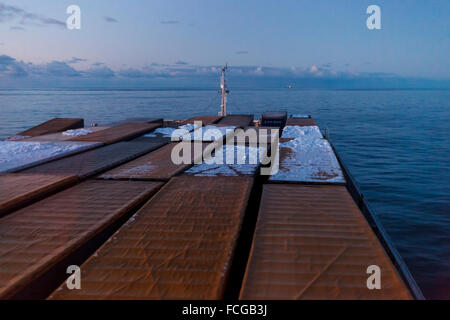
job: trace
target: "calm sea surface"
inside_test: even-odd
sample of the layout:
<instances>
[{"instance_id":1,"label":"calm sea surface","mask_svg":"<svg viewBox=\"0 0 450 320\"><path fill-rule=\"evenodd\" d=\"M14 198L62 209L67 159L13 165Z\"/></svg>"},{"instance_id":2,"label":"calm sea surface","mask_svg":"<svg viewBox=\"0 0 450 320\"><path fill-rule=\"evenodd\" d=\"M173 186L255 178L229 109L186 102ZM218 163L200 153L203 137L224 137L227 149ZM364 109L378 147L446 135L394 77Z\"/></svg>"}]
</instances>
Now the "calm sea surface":
<instances>
[{"instance_id":1,"label":"calm sea surface","mask_svg":"<svg viewBox=\"0 0 450 320\"><path fill-rule=\"evenodd\" d=\"M392 239L427 298L450 298L450 91L311 91L281 89L277 90L234 90L229 96L229 113L254 113L256 117L265 110L282 109L292 113L310 113L318 122L322 129L328 128L332 140ZM170 119L180 119L199 114L216 114L219 110L219 96L216 90L101 91L16 91L0 90L0 139L54 117L82 117L88 125L93 122L104 122L132 117L162 117Z\"/></svg>"}]
</instances>

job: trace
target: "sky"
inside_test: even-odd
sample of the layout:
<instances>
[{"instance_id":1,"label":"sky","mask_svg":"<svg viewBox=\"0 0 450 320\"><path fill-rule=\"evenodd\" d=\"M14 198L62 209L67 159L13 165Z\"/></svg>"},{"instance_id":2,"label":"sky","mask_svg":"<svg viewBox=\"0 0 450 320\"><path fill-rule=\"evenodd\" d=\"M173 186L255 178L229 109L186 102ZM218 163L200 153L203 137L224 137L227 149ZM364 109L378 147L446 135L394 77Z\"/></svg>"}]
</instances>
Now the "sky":
<instances>
[{"instance_id":1,"label":"sky","mask_svg":"<svg viewBox=\"0 0 450 320\"><path fill-rule=\"evenodd\" d=\"M88 0L0 0L0 87L57 86L139 86L145 87L170 86L216 86L220 64L230 64L230 79L238 86L283 86L292 83L301 87L450 87L450 1L446 0L370 0L311 1L307 0L234 0L222 1L200 0L154 0L150 1ZM66 25L67 7L75 4L81 8L81 29L69 30ZM366 12L368 5L378 5L381 11L381 30L369 30L365 22L369 16Z\"/></svg>"}]
</instances>

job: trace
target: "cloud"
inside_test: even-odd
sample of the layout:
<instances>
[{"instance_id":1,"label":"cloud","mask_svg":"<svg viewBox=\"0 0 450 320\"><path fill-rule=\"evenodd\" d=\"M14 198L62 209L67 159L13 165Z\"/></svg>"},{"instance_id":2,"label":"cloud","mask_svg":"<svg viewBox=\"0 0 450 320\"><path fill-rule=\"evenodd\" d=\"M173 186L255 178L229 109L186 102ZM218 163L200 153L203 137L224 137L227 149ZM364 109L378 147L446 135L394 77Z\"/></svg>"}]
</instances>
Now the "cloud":
<instances>
[{"instance_id":1,"label":"cloud","mask_svg":"<svg viewBox=\"0 0 450 320\"><path fill-rule=\"evenodd\" d=\"M114 18L109 16L105 16L104 18L106 22L111 23L116 23L120 22L118 20Z\"/></svg>"},{"instance_id":2,"label":"cloud","mask_svg":"<svg viewBox=\"0 0 450 320\"><path fill-rule=\"evenodd\" d=\"M114 71L102 62L98 62L91 64L91 69L85 70L78 70L70 65L88 60L72 56L72 59L64 61L55 61L45 64L36 64L20 62L12 57L3 54L0 58L0 76L4 76L6 72L9 74L13 73L28 74L31 76L48 77L65 77L69 78L76 77L87 78L92 77L144 79L167 78L181 78L217 76L220 72L220 66L201 66L191 65L184 61L178 61L173 65L154 63L150 65L139 68L124 68ZM236 76L244 78L261 77L274 78L309 79L320 78L324 79L363 78L370 78L374 79L395 77L395 74L385 73L352 73L324 68L314 65L308 68L296 67L286 68L282 68L263 66L234 66L230 67L230 76Z\"/></svg>"},{"instance_id":3,"label":"cloud","mask_svg":"<svg viewBox=\"0 0 450 320\"><path fill-rule=\"evenodd\" d=\"M122 77L129 78L146 78L150 75L148 73L142 70L137 69L133 68L127 68L129 69L121 70L117 73L117 74Z\"/></svg>"},{"instance_id":4,"label":"cloud","mask_svg":"<svg viewBox=\"0 0 450 320\"><path fill-rule=\"evenodd\" d=\"M28 76L28 72L25 69L21 64L22 63L17 63L13 65L12 66L10 70L10 76L17 78L18 77L24 77Z\"/></svg>"},{"instance_id":5,"label":"cloud","mask_svg":"<svg viewBox=\"0 0 450 320\"><path fill-rule=\"evenodd\" d=\"M10 30L17 31L22 31L26 29L20 26L12 26L11 25Z\"/></svg>"},{"instance_id":6,"label":"cloud","mask_svg":"<svg viewBox=\"0 0 450 320\"><path fill-rule=\"evenodd\" d=\"M75 57L71 57L73 58L65 62L68 64L75 64L81 62L85 62L89 60L81 58Z\"/></svg>"},{"instance_id":7,"label":"cloud","mask_svg":"<svg viewBox=\"0 0 450 320\"><path fill-rule=\"evenodd\" d=\"M9 22L18 22L22 25L36 25L41 26L52 25L61 27L65 27L66 23L62 21L52 18L32 13L25 10L19 7L5 4L0 2L0 23ZM20 30L15 28L11 30Z\"/></svg>"},{"instance_id":8,"label":"cloud","mask_svg":"<svg viewBox=\"0 0 450 320\"><path fill-rule=\"evenodd\" d=\"M177 20L163 20L159 22L162 24L178 24L181 22Z\"/></svg>"},{"instance_id":9,"label":"cloud","mask_svg":"<svg viewBox=\"0 0 450 320\"><path fill-rule=\"evenodd\" d=\"M24 67L24 63L23 62L19 62L15 59L9 56L5 55L1 55L0 58L0 75L3 75L9 77L23 77L28 75L28 74Z\"/></svg>"},{"instance_id":10,"label":"cloud","mask_svg":"<svg viewBox=\"0 0 450 320\"><path fill-rule=\"evenodd\" d=\"M248 51L236 51L235 53L239 55L249 54L248 53Z\"/></svg>"},{"instance_id":11,"label":"cloud","mask_svg":"<svg viewBox=\"0 0 450 320\"><path fill-rule=\"evenodd\" d=\"M0 22L4 22L10 20L14 17L24 12L23 11L23 10L13 6L8 6L0 2Z\"/></svg>"},{"instance_id":12,"label":"cloud","mask_svg":"<svg viewBox=\"0 0 450 320\"><path fill-rule=\"evenodd\" d=\"M65 62L58 61L54 61L46 65L46 71L49 76L64 77L73 77L80 76L80 72L77 71L77 70L70 66Z\"/></svg>"},{"instance_id":13,"label":"cloud","mask_svg":"<svg viewBox=\"0 0 450 320\"><path fill-rule=\"evenodd\" d=\"M50 25L54 25L62 27L66 27L66 23L62 21L52 18L40 18L40 22L43 24Z\"/></svg>"},{"instance_id":14,"label":"cloud","mask_svg":"<svg viewBox=\"0 0 450 320\"><path fill-rule=\"evenodd\" d=\"M82 75L86 77L93 78L112 78L116 75L114 71L107 67L99 67L97 68L92 68L84 72L83 73Z\"/></svg>"},{"instance_id":15,"label":"cloud","mask_svg":"<svg viewBox=\"0 0 450 320\"><path fill-rule=\"evenodd\" d=\"M78 69L71 65L87 60L75 57L67 61L53 61L48 63L36 64L16 60L15 58L7 55L0 55L0 87L23 87L27 84L34 87L83 86L121 86L125 87L154 86L195 86L212 87L218 85L218 77L221 69L219 65L202 66L187 64L168 64L156 63L138 68L131 68L124 66L115 71L102 62L93 63L89 69L85 70ZM438 81L422 79L403 78L391 73L371 72L351 72L334 69L326 65L303 67L294 66L287 68L268 66L230 66L229 81L235 87L243 86L248 87L283 87L287 84L291 84L298 88L400 88L417 87L424 88L431 87L450 88L450 80L446 79Z\"/></svg>"},{"instance_id":16,"label":"cloud","mask_svg":"<svg viewBox=\"0 0 450 320\"><path fill-rule=\"evenodd\" d=\"M9 56L5 55L0 55L0 69L3 66L8 66L12 64L17 60Z\"/></svg>"}]
</instances>

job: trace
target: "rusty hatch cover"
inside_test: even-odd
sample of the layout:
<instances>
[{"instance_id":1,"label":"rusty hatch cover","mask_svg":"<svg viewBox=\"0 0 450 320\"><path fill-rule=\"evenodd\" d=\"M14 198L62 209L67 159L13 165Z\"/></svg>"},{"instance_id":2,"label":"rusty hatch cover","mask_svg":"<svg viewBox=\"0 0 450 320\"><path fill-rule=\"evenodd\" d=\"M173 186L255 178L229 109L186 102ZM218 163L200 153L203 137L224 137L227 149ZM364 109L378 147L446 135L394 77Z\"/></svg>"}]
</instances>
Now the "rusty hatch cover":
<instances>
[{"instance_id":1,"label":"rusty hatch cover","mask_svg":"<svg viewBox=\"0 0 450 320\"><path fill-rule=\"evenodd\" d=\"M410 294L369 225L355 204L344 186L274 185L264 185L264 187L254 239L241 293L241 299L411 299ZM381 290L369 290L366 285L368 276L367 268L372 265L377 265L382 269Z\"/></svg>"},{"instance_id":2,"label":"rusty hatch cover","mask_svg":"<svg viewBox=\"0 0 450 320\"><path fill-rule=\"evenodd\" d=\"M99 148L69 157L54 161L41 165L22 171L24 173L39 173L62 174L74 174L81 178L85 178L101 172L123 163L134 159L139 156L151 151L163 145L164 142L154 141L156 142L123 142Z\"/></svg>"},{"instance_id":3,"label":"rusty hatch cover","mask_svg":"<svg viewBox=\"0 0 450 320\"><path fill-rule=\"evenodd\" d=\"M69 290L63 285L51 295L50 299L219 299L223 297L224 288L250 192L253 184L253 179L245 177L196 177L180 176L172 179L120 229L116 233L111 240L104 245L80 267L83 271L83 285L81 290Z\"/></svg>"},{"instance_id":4,"label":"rusty hatch cover","mask_svg":"<svg viewBox=\"0 0 450 320\"><path fill-rule=\"evenodd\" d=\"M18 294L47 273L52 272L54 266L90 240L131 210L137 205L151 196L162 184L157 182L90 180L82 183L13 213L0 219L0 299L10 298Z\"/></svg>"}]
</instances>

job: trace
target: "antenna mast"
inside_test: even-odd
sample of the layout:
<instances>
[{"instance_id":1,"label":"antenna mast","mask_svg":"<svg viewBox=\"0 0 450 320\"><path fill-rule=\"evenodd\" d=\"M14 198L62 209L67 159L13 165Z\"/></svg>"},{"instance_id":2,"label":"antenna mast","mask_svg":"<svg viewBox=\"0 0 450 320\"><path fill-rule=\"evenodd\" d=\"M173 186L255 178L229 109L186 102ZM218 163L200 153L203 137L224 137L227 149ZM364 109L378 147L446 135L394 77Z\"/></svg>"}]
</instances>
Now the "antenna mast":
<instances>
[{"instance_id":1,"label":"antenna mast","mask_svg":"<svg viewBox=\"0 0 450 320\"><path fill-rule=\"evenodd\" d=\"M220 115L225 116L226 116L227 111L226 110L226 106L227 100L226 96L229 92L229 90L227 88L225 76L225 73L228 67L228 66L226 63L222 68L221 88L221 89L219 92L222 96L221 110Z\"/></svg>"}]
</instances>

